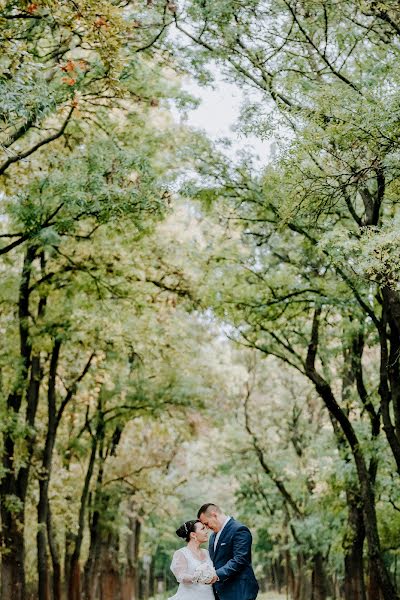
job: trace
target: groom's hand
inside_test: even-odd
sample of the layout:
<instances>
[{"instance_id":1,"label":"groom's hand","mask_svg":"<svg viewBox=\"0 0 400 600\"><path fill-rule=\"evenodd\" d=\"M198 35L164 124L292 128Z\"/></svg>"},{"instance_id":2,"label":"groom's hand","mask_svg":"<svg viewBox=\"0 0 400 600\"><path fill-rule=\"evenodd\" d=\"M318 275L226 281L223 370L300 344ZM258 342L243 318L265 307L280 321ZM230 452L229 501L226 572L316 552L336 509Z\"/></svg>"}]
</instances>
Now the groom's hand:
<instances>
[{"instance_id":1,"label":"groom's hand","mask_svg":"<svg viewBox=\"0 0 400 600\"><path fill-rule=\"evenodd\" d=\"M215 583L217 581L218 581L219 578L218 578L216 574L210 581L209 584L211 585Z\"/></svg>"}]
</instances>

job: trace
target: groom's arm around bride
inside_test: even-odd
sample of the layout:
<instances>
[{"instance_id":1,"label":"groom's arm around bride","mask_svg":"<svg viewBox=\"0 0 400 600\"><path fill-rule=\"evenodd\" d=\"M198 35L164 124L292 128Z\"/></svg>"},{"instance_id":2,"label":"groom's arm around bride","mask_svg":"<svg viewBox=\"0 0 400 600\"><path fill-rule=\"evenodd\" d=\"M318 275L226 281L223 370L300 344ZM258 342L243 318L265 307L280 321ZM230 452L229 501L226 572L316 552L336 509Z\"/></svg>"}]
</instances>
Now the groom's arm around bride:
<instances>
[{"instance_id":1,"label":"groom's arm around bride","mask_svg":"<svg viewBox=\"0 0 400 600\"><path fill-rule=\"evenodd\" d=\"M251 564L251 551L252 537L249 529L243 524L228 516L216 505L211 502L202 506L198 512L198 519L213 531L209 541L209 552L216 571L217 579L212 582L217 600L255 600L259 588Z\"/></svg>"}]
</instances>

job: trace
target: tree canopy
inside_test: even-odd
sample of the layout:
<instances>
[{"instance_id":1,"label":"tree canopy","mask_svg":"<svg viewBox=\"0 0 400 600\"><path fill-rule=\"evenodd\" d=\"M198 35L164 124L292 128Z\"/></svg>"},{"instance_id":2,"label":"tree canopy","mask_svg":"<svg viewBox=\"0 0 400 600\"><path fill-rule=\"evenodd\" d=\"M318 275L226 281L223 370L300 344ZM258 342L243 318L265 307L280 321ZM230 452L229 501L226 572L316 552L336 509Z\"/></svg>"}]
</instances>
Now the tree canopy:
<instances>
[{"instance_id":1,"label":"tree canopy","mask_svg":"<svg viewBox=\"0 0 400 600\"><path fill-rule=\"evenodd\" d=\"M0 11L1 36L0 183L1 327L4 341L0 356L1 465L0 470L2 598L51 600L140 599L174 586L168 568L179 521L193 517L202 502L217 501L253 529L256 572L265 590L273 586L297 600L393 600L398 597L400 430L400 322L398 213L399 73L398 65L400 18L397 2L260 0L92 2L49 2L3 2ZM216 70L244 91L239 131L268 140L275 148L264 167L243 152L236 160L176 117L197 103L183 88L184 77L209 85Z\"/></svg>"}]
</instances>

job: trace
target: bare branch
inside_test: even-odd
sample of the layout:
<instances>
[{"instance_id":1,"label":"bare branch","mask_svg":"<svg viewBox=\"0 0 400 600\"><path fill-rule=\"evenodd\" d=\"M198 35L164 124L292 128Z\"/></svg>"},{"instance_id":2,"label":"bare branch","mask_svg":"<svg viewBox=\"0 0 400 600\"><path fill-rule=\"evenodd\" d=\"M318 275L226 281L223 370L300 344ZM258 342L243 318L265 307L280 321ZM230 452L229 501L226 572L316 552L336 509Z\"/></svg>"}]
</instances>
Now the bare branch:
<instances>
[{"instance_id":1,"label":"bare branch","mask_svg":"<svg viewBox=\"0 0 400 600\"><path fill-rule=\"evenodd\" d=\"M8 167L12 164L20 161L30 156L40 148L45 145L46 145L59 138L63 135L68 124L74 111L74 107L71 107L66 118L59 131L35 144L30 149L8 158L0 167L0 176L8 169Z\"/></svg>"}]
</instances>

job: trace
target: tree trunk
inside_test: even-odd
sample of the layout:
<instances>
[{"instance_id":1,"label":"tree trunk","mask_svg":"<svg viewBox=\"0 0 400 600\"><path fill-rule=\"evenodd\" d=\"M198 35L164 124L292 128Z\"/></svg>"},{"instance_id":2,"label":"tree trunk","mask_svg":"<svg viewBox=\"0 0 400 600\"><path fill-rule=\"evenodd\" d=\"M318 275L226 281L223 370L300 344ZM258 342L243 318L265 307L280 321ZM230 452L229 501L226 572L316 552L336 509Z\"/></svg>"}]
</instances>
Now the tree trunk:
<instances>
[{"instance_id":1,"label":"tree trunk","mask_svg":"<svg viewBox=\"0 0 400 600\"><path fill-rule=\"evenodd\" d=\"M123 575L121 586L121 600L137 600L136 589L136 579L135 574L130 567L127 567Z\"/></svg>"},{"instance_id":2,"label":"tree trunk","mask_svg":"<svg viewBox=\"0 0 400 600\"><path fill-rule=\"evenodd\" d=\"M328 591L323 557L321 553L317 553L313 558L312 585L312 600L326 600Z\"/></svg>"},{"instance_id":3,"label":"tree trunk","mask_svg":"<svg viewBox=\"0 0 400 600\"><path fill-rule=\"evenodd\" d=\"M141 530L141 521L137 518L130 515L129 522L129 532L126 541L127 566L123 576L122 585L122 600L138 600L139 596L139 553Z\"/></svg>"},{"instance_id":4,"label":"tree trunk","mask_svg":"<svg viewBox=\"0 0 400 600\"><path fill-rule=\"evenodd\" d=\"M50 363L48 383L48 418L47 431L42 463L42 477L39 482L39 498L37 510L38 516L37 550L38 570L38 600L50 600L50 586L48 562L47 549L47 527L48 493L52 462L52 457L56 436L56 378L61 342L60 340L55 340Z\"/></svg>"},{"instance_id":5,"label":"tree trunk","mask_svg":"<svg viewBox=\"0 0 400 600\"><path fill-rule=\"evenodd\" d=\"M11 424L3 433L2 465L4 473L0 485L1 527L0 545L3 551L1 570L2 599L25 600L24 533L24 512L30 466L35 436L29 434L26 439L26 451L25 464L17 472L15 457L15 443L13 427ZM20 356L21 364L17 371L14 388L7 398L7 409L10 420L10 424L15 421L20 412L23 399L26 398L27 404L25 422L30 428L34 427L39 395L41 376L40 357L32 354L29 324L33 310L30 306L30 289L32 265L36 257L36 246L28 245L26 250L20 279L18 305ZM38 317L43 313L44 305L40 300L38 310Z\"/></svg>"},{"instance_id":6,"label":"tree trunk","mask_svg":"<svg viewBox=\"0 0 400 600\"><path fill-rule=\"evenodd\" d=\"M294 581L293 600L307 600L311 597L311 592L309 584L305 573L306 567L304 557L299 553L296 558L296 570L294 573Z\"/></svg>"},{"instance_id":7,"label":"tree trunk","mask_svg":"<svg viewBox=\"0 0 400 600\"><path fill-rule=\"evenodd\" d=\"M72 555L69 571L68 594L68 600L81 600L81 584L80 569L79 558L77 558L75 554Z\"/></svg>"},{"instance_id":8,"label":"tree trunk","mask_svg":"<svg viewBox=\"0 0 400 600\"><path fill-rule=\"evenodd\" d=\"M94 600L95 596L95 592L97 585L97 568L99 563L100 553L100 533L99 529L100 513L96 510L93 515L90 527L90 544L88 557L84 569L84 583L83 585L84 589L83 594L84 600Z\"/></svg>"},{"instance_id":9,"label":"tree trunk","mask_svg":"<svg viewBox=\"0 0 400 600\"><path fill-rule=\"evenodd\" d=\"M96 436L99 449L98 453L99 457L99 467L94 495L94 500L93 504L95 508L92 515L89 519L90 535L90 544L88 558L85 565L84 586L84 596L85 600L94 600L96 587L98 583L96 573L98 567L101 554L102 520L101 522L101 509L104 500L101 487L103 482L104 466L104 430L103 415L100 409L99 412L99 419L97 427ZM99 397L99 409L101 408L101 400ZM89 505L91 504L89 497Z\"/></svg>"},{"instance_id":10,"label":"tree trunk","mask_svg":"<svg viewBox=\"0 0 400 600\"><path fill-rule=\"evenodd\" d=\"M385 309L382 313L383 324L380 333L380 347L381 351L380 364L380 374L379 393L381 401L381 407L383 426L384 431L391 450L396 463L398 473L400 474L400 441L397 437L395 427L392 422L390 407L392 395L389 385L389 360L387 336L386 329L387 325Z\"/></svg>"},{"instance_id":11,"label":"tree trunk","mask_svg":"<svg viewBox=\"0 0 400 600\"><path fill-rule=\"evenodd\" d=\"M50 586L48 562L47 549L46 523L43 523L42 518L47 519L47 515L42 515L42 509L41 505L43 502L42 495L43 495L41 490L40 495L41 497L39 501L38 510L39 517L38 521L37 544L38 591L38 600L50 600ZM40 488L43 488L43 482L40 482ZM47 497L46 499L46 505L47 503Z\"/></svg>"},{"instance_id":12,"label":"tree trunk","mask_svg":"<svg viewBox=\"0 0 400 600\"><path fill-rule=\"evenodd\" d=\"M345 570L344 583L344 600L366 600L366 595L364 579L364 572L363 549L365 537L365 531L362 511L359 507L357 501L357 497L348 492L347 498L349 514L348 519L348 530L343 546L345 552L344 565Z\"/></svg>"},{"instance_id":13,"label":"tree trunk","mask_svg":"<svg viewBox=\"0 0 400 600\"><path fill-rule=\"evenodd\" d=\"M2 533L1 546L8 550L2 554L1 561L1 598L5 600L25 600L26 591L25 586L24 551L24 516L23 512L13 513L2 505L1 511L2 523Z\"/></svg>"},{"instance_id":14,"label":"tree trunk","mask_svg":"<svg viewBox=\"0 0 400 600\"><path fill-rule=\"evenodd\" d=\"M271 579L274 591L275 589L281 595L283 585L283 581L282 562L283 560L281 556L278 560L273 560L271 566Z\"/></svg>"},{"instance_id":15,"label":"tree trunk","mask_svg":"<svg viewBox=\"0 0 400 600\"><path fill-rule=\"evenodd\" d=\"M295 580L292 566L291 561L290 551L286 549L285 554L285 565L286 587L286 593L287 597L291 597L291 598L295 599Z\"/></svg>"},{"instance_id":16,"label":"tree trunk","mask_svg":"<svg viewBox=\"0 0 400 600\"><path fill-rule=\"evenodd\" d=\"M79 376L68 390L57 411L56 392L56 380L61 344L60 339L55 339L54 342L50 364L48 380L48 425L42 464L42 478L39 483L38 524L37 544L38 558L38 600L49 600L50 596L47 550L47 543L46 532L48 532L50 548L53 564L53 586L54 600L61 597L61 568L57 550L51 527L51 518L49 514L49 506L48 493L50 482L53 453L58 427L66 407L75 393L77 384L84 378L90 367L94 354L91 355ZM81 501L81 506L78 535L75 539L75 554L78 545L80 550L80 545L83 532L84 507ZM93 469L94 458L91 454L88 473L89 481L85 482L83 503L85 503L88 491L88 487ZM73 573L71 584L75 590L76 576L76 565L72 565L73 557L71 555L71 564L66 571L66 575Z\"/></svg>"},{"instance_id":17,"label":"tree trunk","mask_svg":"<svg viewBox=\"0 0 400 600\"><path fill-rule=\"evenodd\" d=\"M370 561L369 565L368 570L367 600L383 600L384 597L381 591L381 588L379 574L374 563Z\"/></svg>"},{"instance_id":18,"label":"tree trunk","mask_svg":"<svg viewBox=\"0 0 400 600\"><path fill-rule=\"evenodd\" d=\"M48 538L53 569L52 592L53 590L53 600L62 600L62 589L61 568L61 564L59 552L56 541L53 529L50 505L48 505L47 514L47 534Z\"/></svg>"},{"instance_id":19,"label":"tree trunk","mask_svg":"<svg viewBox=\"0 0 400 600\"><path fill-rule=\"evenodd\" d=\"M348 513L347 527L342 545L344 550L344 600L365 600L363 552L365 537L365 531L362 507L362 501L358 490L350 483L346 484L346 497ZM344 346L343 357L342 396L342 404L346 407L351 406L352 388L356 383L357 392L363 406L367 409L371 423L371 434L373 438L379 435L380 421L373 406L370 406L370 402L364 383L362 361L364 346L364 336L362 331L353 337L351 345L348 350ZM331 418L339 452L343 459L347 461L352 460L348 445L342 431L338 426L336 419ZM370 477L377 471L370 465L369 471ZM348 408L345 413L348 415Z\"/></svg>"},{"instance_id":20,"label":"tree trunk","mask_svg":"<svg viewBox=\"0 0 400 600\"><path fill-rule=\"evenodd\" d=\"M149 600L150 596L150 566L151 556L145 555L142 562L143 566L142 573L142 591L141 595L144 600Z\"/></svg>"},{"instance_id":21,"label":"tree trunk","mask_svg":"<svg viewBox=\"0 0 400 600\"><path fill-rule=\"evenodd\" d=\"M110 533L103 542L101 551L100 585L100 600L121 600L121 581L119 573L118 560L118 537L114 534Z\"/></svg>"},{"instance_id":22,"label":"tree trunk","mask_svg":"<svg viewBox=\"0 0 400 600\"><path fill-rule=\"evenodd\" d=\"M75 542L74 549L71 556L69 570L68 596L68 600L80 600L81 589L80 572L80 555L84 532L86 508L90 484L93 473L97 450L98 439L97 435L92 435L91 453L81 496L79 516L79 523L78 532L75 538Z\"/></svg>"},{"instance_id":23,"label":"tree trunk","mask_svg":"<svg viewBox=\"0 0 400 600\"><path fill-rule=\"evenodd\" d=\"M153 597L156 592L155 575L155 567L154 558L155 557L151 556L151 561L149 567L149 597Z\"/></svg>"},{"instance_id":24,"label":"tree trunk","mask_svg":"<svg viewBox=\"0 0 400 600\"><path fill-rule=\"evenodd\" d=\"M71 574L72 556L74 549L76 536L71 530L67 530L65 534L64 560L64 581L65 597L69 599L69 587L70 586Z\"/></svg>"},{"instance_id":25,"label":"tree trunk","mask_svg":"<svg viewBox=\"0 0 400 600\"><path fill-rule=\"evenodd\" d=\"M396 592L383 559L380 545L375 504L375 499L364 455L356 433L349 419L337 402L329 384L317 371L315 367L315 360L318 347L318 332L321 309L316 309L314 316L311 341L309 345L306 363L306 374L315 386L316 390L324 402L327 408L340 425L352 452L360 485L360 495L363 501L365 530L368 543L368 555L370 563L376 571L379 581L384 600L400 600ZM381 369L384 361L381 360Z\"/></svg>"},{"instance_id":26,"label":"tree trunk","mask_svg":"<svg viewBox=\"0 0 400 600\"><path fill-rule=\"evenodd\" d=\"M83 596L85 600L94 600L98 582L97 572L99 565L101 546L101 516L99 508L96 508L93 513L90 523L90 544L88 556L84 570L84 589ZM94 502L94 506L101 507L100 491L103 475L103 467L101 464L97 478L97 482ZM102 446L99 451L102 455Z\"/></svg>"}]
</instances>

